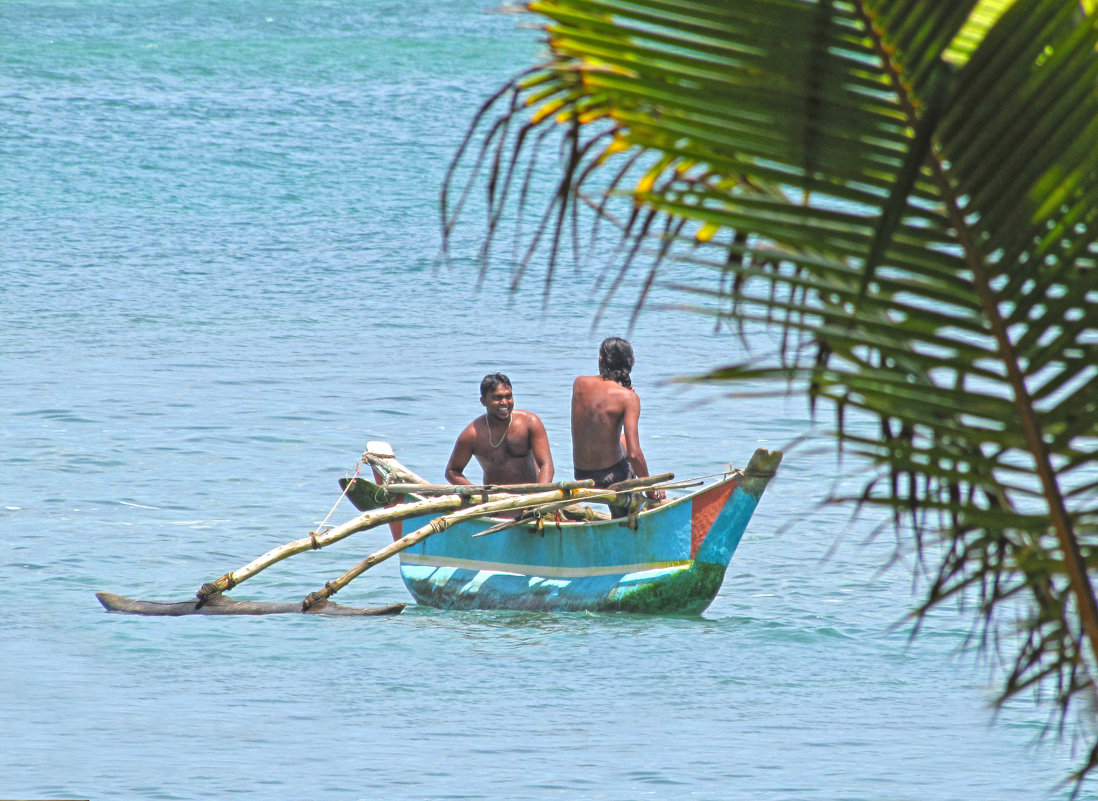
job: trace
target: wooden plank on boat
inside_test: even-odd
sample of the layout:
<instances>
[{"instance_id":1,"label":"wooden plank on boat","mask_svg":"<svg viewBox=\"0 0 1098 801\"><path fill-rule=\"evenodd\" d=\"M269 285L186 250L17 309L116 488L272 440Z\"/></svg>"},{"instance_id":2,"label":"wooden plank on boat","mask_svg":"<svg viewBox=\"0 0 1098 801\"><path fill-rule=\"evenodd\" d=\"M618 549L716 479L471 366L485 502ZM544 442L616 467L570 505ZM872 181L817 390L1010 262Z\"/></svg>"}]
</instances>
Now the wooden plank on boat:
<instances>
[{"instance_id":1,"label":"wooden plank on boat","mask_svg":"<svg viewBox=\"0 0 1098 801\"><path fill-rule=\"evenodd\" d=\"M267 602L238 600L222 595L213 596L200 606L195 599L178 602L159 602L134 599L100 591L96 596L105 609L112 612L150 616L219 615L260 615L293 613L335 616L375 616L399 614L406 605L399 603L382 606L361 608L345 606L329 601L322 602L303 611L302 602Z\"/></svg>"},{"instance_id":2,"label":"wooden plank on boat","mask_svg":"<svg viewBox=\"0 0 1098 801\"><path fill-rule=\"evenodd\" d=\"M360 511L369 511L386 506L402 495L411 494L426 497L449 495L473 498L502 494L529 494L555 490L566 490L594 487L594 481L588 479L572 481L507 485L442 485L411 483L403 483L380 485L360 477L350 478L339 478L339 485L353 505Z\"/></svg>"}]
</instances>

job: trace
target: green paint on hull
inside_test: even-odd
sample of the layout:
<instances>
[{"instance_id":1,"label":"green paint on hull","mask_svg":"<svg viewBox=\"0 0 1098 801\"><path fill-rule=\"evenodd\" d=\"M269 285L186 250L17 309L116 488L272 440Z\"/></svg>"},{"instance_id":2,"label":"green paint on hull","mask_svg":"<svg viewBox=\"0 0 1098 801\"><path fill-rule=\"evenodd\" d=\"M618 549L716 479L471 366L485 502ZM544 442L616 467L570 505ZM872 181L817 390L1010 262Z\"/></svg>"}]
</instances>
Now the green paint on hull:
<instances>
[{"instance_id":1,"label":"green paint on hull","mask_svg":"<svg viewBox=\"0 0 1098 801\"><path fill-rule=\"evenodd\" d=\"M701 614L713 600L721 585L726 571L726 565L695 561L690 568L660 580L629 589L620 595L615 591L607 600L604 611L619 611L643 614L677 614L692 615Z\"/></svg>"}]
</instances>

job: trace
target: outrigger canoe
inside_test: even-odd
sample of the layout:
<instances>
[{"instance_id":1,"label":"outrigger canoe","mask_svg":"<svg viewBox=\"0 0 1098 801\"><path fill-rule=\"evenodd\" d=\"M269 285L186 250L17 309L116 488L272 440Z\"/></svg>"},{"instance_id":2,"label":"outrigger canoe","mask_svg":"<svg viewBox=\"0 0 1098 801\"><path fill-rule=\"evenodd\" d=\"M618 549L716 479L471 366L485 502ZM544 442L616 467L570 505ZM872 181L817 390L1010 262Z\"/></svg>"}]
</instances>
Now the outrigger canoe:
<instances>
[{"instance_id":1,"label":"outrigger canoe","mask_svg":"<svg viewBox=\"0 0 1098 801\"><path fill-rule=\"evenodd\" d=\"M370 443L363 457L370 465L379 484L348 477L339 483L363 514L341 525L325 528L273 549L244 566L203 585L191 600L167 603L141 600L97 592L98 601L110 611L153 616L309 613L316 615L369 616L398 614L405 604L358 608L334 604L329 598L366 570L399 552L401 577L418 603L444 609L484 609L699 614L712 602L759 499L782 458L782 453L758 449L744 470L730 468L713 484L647 509L635 502L634 489L643 484L654 488L673 474L633 480L602 490L592 489L590 480L546 485L459 487L430 485L398 462L387 443ZM224 593L287 557L324 547L382 523L389 523L395 540L297 604L232 599ZM577 507L576 500L634 505L627 518L612 520L588 507Z\"/></svg>"},{"instance_id":2,"label":"outrigger canoe","mask_svg":"<svg viewBox=\"0 0 1098 801\"><path fill-rule=\"evenodd\" d=\"M730 468L717 482L624 519L583 521L541 519L485 534L502 523L499 518L487 517L459 522L400 552L400 572L407 589L419 604L444 609L578 611L686 615L698 615L710 605L720 588L729 563L767 485L781 461L782 452L758 449L744 470ZM380 484L423 480L399 463L386 443L370 443L365 456ZM431 515L390 522L394 541L431 523ZM410 493L404 501L421 500Z\"/></svg>"}]
</instances>

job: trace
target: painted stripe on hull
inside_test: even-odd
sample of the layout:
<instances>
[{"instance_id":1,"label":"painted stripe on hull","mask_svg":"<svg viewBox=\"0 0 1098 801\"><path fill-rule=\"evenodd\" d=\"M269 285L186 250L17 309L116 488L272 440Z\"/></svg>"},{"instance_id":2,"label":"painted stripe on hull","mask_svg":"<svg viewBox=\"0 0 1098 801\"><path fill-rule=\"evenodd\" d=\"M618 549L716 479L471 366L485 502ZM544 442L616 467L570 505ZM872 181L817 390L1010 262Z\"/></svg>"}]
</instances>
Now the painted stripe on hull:
<instances>
[{"instance_id":1,"label":"painted stripe on hull","mask_svg":"<svg viewBox=\"0 0 1098 801\"><path fill-rule=\"evenodd\" d=\"M682 560L593 567L569 566L531 565L487 562L482 560L463 559L446 556L429 556L404 552L401 556L402 564L430 567L452 567L475 571L484 571L495 573L547 578L576 578L596 576L659 572L674 568L688 567L692 560Z\"/></svg>"}]
</instances>

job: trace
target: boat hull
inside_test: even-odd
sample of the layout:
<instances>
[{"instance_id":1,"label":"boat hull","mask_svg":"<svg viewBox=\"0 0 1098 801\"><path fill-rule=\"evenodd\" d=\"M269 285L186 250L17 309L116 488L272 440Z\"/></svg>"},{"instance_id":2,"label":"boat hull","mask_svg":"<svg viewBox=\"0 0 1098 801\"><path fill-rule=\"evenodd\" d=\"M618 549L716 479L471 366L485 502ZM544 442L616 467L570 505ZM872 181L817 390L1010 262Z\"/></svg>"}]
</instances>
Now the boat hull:
<instances>
[{"instance_id":1,"label":"boat hull","mask_svg":"<svg viewBox=\"0 0 1098 801\"><path fill-rule=\"evenodd\" d=\"M417 603L444 609L493 609L699 615L719 592L727 568L762 493L782 454L759 451L746 471L734 471L725 480L637 515L634 521L562 522L520 526L474 537L500 520L478 519L459 523L401 552L401 576ZM394 538L430 523L429 517L407 519L394 527Z\"/></svg>"},{"instance_id":2,"label":"boat hull","mask_svg":"<svg viewBox=\"0 0 1098 801\"><path fill-rule=\"evenodd\" d=\"M569 612L579 611L674 615L698 615L707 608L720 588L727 567L710 563L693 563L687 567L590 577L559 579L534 575L462 568L427 568L402 564L401 575L409 591L418 603L442 609L519 610Z\"/></svg>"}]
</instances>

